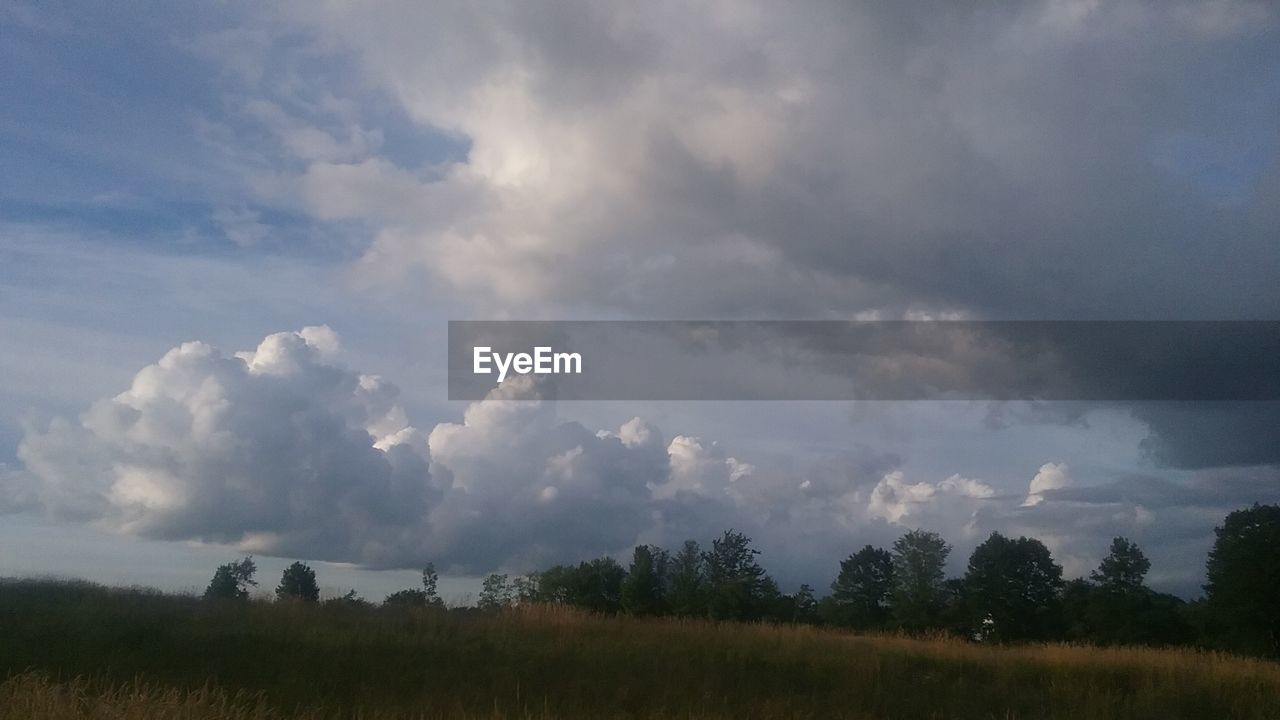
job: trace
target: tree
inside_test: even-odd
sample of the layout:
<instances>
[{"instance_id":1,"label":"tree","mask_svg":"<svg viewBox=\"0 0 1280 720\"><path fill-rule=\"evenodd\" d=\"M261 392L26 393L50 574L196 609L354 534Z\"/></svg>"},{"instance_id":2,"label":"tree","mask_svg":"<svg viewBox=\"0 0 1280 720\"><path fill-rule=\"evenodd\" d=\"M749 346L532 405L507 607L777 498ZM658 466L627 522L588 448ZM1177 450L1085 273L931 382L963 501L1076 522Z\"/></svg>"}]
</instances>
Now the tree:
<instances>
[{"instance_id":1,"label":"tree","mask_svg":"<svg viewBox=\"0 0 1280 720\"><path fill-rule=\"evenodd\" d=\"M1102 561L1098 569L1091 574L1091 579L1103 590L1115 593L1141 593L1146 590L1143 581L1150 568L1150 562L1138 546L1124 537L1117 537L1112 540L1109 554Z\"/></svg>"},{"instance_id":2,"label":"tree","mask_svg":"<svg viewBox=\"0 0 1280 720\"><path fill-rule=\"evenodd\" d=\"M619 612L622 608L621 603L622 586L626 576L626 571L615 559L608 557L602 557L579 564L575 574L575 605L597 613L612 614Z\"/></svg>"},{"instance_id":3,"label":"tree","mask_svg":"<svg viewBox=\"0 0 1280 720\"><path fill-rule=\"evenodd\" d=\"M713 542L711 550L703 555L703 561L707 586L707 615L713 619L752 620L759 619L776 599L778 594L776 585L754 558L760 552L750 546L750 539L743 534L730 530Z\"/></svg>"},{"instance_id":4,"label":"tree","mask_svg":"<svg viewBox=\"0 0 1280 720\"><path fill-rule=\"evenodd\" d=\"M576 567L567 565L557 565L536 574L537 578L536 583L531 583L529 589L532 594L532 598L540 602L571 605L576 602Z\"/></svg>"},{"instance_id":5,"label":"tree","mask_svg":"<svg viewBox=\"0 0 1280 720\"><path fill-rule=\"evenodd\" d=\"M796 593L787 596L790 606L790 612L789 617L783 618L787 621L802 624L816 624L820 623L819 605L812 587L807 584L801 584Z\"/></svg>"},{"instance_id":6,"label":"tree","mask_svg":"<svg viewBox=\"0 0 1280 720\"><path fill-rule=\"evenodd\" d=\"M1208 559L1206 592L1215 623L1223 628L1228 643L1236 649L1280 656L1280 505L1255 505L1251 508L1234 511L1227 516L1222 526L1215 529L1216 540Z\"/></svg>"},{"instance_id":7,"label":"tree","mask_svg":"<svg viewBox=\"0 0 1280 720\"><path fill-rule=\"evenodd\" d=\"M998 641L1050 639L1059 632L1061 621L1060 593L1062 589L1062 567L1054 562L1048 549L1039 540L1023 537L1012 539L993 531L990 537L976 548L970 558L964 580L963 595L976 631L986 638Z\"/></svg>"},{"instance_id":8,"label":"tree","mask_svg":"<svg viewBox=\"0 0 1280 720\"><path fill-rule=\"evenodd\" d=\"M383 607L405 608L412 607L424 607L428 604L428 599L424 590L413 588L393 592L385 597L382 603Z\"/></svg>"},{"instance_id":9,"label":"tree","mask_svg":"<svg viewBox=\"0 0 1280 720\"><path fill-rule=\"evenodd\" d=\"M278 599L283 600L298 600L308 602L316 602L319 597L319 590L314 571L304 563L296 561L283 571L280 583L275 591Z\"/></svg>"},{"instance_id":10,"label":"tree","mask_svg":"<svg viewBox=\"0 0 1280 720\"><path fill-rule=\"evenodd\" d=\"M1192 639L1194 631L1184 616L1184 602L1175 596L1154 592L1142 582L1151 564L1137 545L1125 538L1117 537L1112 541L1109 553L1091 575L1092 582L1077 579L1067 583L1062 596L1064 627L1067 638L1102 645L1166 645L1187 642Z\"/></svg>"},{"instance_id":11,"label":"tree","mask_svg":"<svg viewBox=\"0 0 1280 720\"><path fill-rule=\"evenodd\" d=\"M813 588L807 584L802 584L795 593L785 593L777 592L770 603L764 607L760 618L775 622L798 624L819 624L822 620L820 613L820 606L814 594Z\"/></svg>"},{"instance_id":12,"label":"tree","mask_svg":"<svg viewBox=\"0 0 1280 720\"><path fill-rule=\"evenodd\" d=\"M390 594L383 601L383 607L424 607L428 606L443 607L443 602L438 595L437 589L438 575L432 563L428 563L422 570L422 589L413 588L397 591Z\"/></svg>"},{"instance_id":13,"label":"tree","mask_svg":"<svg viewBox=\"0 0 1280 720\"><path fill-rule=\"evenodd\" d=\"M372 603L362 598L354 588L341 596L333 597L325 600L323 605L327 607L334 607L352 609L366 609L372 607Z\"/></svg>"},{"instance_id":14,"label":"tree","mask_svg":"<svg viewBox=\"0 0 1280 720\"><path fill-rule=\"evenodd\" d=\"M907 630L916 631L939 627L940 614L945 604L944 581L944 569L951 547L936 533L917 529L907 532L893 544L893 586L890 605L891 618L897 626Z\"/></svg>"},{"instance_id":15,"label":"tree","mask_svg":"<svg viewBox=\"0 0 1280 720\"><path fill-rule=\"evenodd\" d=\"M1066 639L1074 641L1095 642L1096 631L1094 613L1095 599L1098 589L1086 579L1076 578L1065 582L1062 594L1063 626Z\"/></svg>"},{"instance_id":16,"label":"tree","mask_svg":"<svg viewBox=\"0 0 1280 720\"><path fill-rule=\"evenodd\" d=\"M433 563L427 563L422 571L422 577L423 591L426 604L437 606L443 606L443 602L438 593L438 581L439 577Z\"/></svg>"},{"instance_id":17,"label":"tree","mask_svg":"<svg viewBox=\"0 0 1280 720\"><path fill-rule=\"evenodd\" d=\"M521 599L575 606L597 613L612 614L621 611L622 586L628 572L612 558L604 557L580 563L576 566L564 565L554 566L536 575L536 579L521 590Z\"/></svg>"},{"instance_id":18,"label":"tree","mask_svg":"<svg viewBox=\"0 0 1280 720\"><path fill-rule=\"evenodd\" d=\"M970 614L965 604L964 582L963 578L949 578L943 581L941 600L942 605L937 617L936 626L941 629L954 635L963 636L972 634L973 629Z\"/></svg>"},{"instance_id":19,"label":"tree","mask_svg":"<svg viewBox=\"0 0 1280 720\"><path fill-rule=\"evenodd\" d=\"M496 610L511 605L513 597L507 574L494 573L487 576L482 583L482 589L478 598L477 607L483 610Z\"/></svg>"},{"instance_id":20,"label":"tree","mask_svg":"<svg viewBox=\"0 0 1280 720\"><path fill-rule=\"evenodd\" d=\"M696 541L687 540L671 562L668 597L668 605L674 614L685 617L705 615L703 562L701 549Z\"/></svg>"},{"instance_id":21,"label":"tree","mask_svg":"<svg viewBox=\"0 0 1280 720\"><path fill-rule=\"evenodd\" d=\"M890 595L893 589L894 573L893 556L886 550L868 545L841 562L839 575L831 584L834 614L833 621L845 626L863 629L883 627L888 617Z\"/></svg>"},{"instance_id":22,"label":"tree","mask_svg":"<svg viewBox=\"0 0 1280 720\"><path fill-rule=\"evenodd\" d=\"M204 594L204 599L236 599L243 600L248 598L249 586L257 586L254 576L256 572L256 565L250 555L239 561L225 564L218 567Z\"/></svg>"},{"instance_id":23,"label":"tree","mask_svg":"<svg viewBox=\"0 0 1280 720\"><path fill-rule=\"evenodd\" d=\"M656 554L655 549L647 545L639 545L634 549L631 566L621 586L620 599L622 609L629 614L643 616L660 614L664 611L663 580L656 563L656 556L661 554L660 548Z\"/></svg>"},{"instance_id":24,"label":"tree","mask_svg":"<svg viewBox=\"0 0 1280 720\"><path fill-rule=\"evenodd\" d=\"M539 601L541 592L541 573L532 572L524 576L517 577L512 580L512 593L516 603L521 604Z\"/></svg>"},{"instance_id":25,"label":"tree","mask_svg":"<svg viewBox=\"0 0 1280 720\"><path fill-rule=\"evenodd\" d=\"M672 587L673 573L674 568L672 555L662 547L655 545L649 546L653 559L654 571L659 581L660 591L663 597L664 613L668 612L667 603Z\"/></svg>"}]
</instances>

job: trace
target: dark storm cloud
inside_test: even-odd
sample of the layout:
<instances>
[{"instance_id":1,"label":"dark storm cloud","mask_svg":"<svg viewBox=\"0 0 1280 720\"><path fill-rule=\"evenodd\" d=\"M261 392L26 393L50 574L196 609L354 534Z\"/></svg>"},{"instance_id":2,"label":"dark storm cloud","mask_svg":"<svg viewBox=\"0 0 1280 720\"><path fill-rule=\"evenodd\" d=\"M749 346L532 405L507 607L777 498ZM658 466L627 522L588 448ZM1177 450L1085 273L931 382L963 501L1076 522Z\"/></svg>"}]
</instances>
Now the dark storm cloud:
<instances>
[{"instance_id":1,"label":"dark storm cloud","mask_svg":"<svg viewBox=\"0 0 1280 720\"><path fill-rule=\"evenodd\" d=\"M280 203L327 221L358 221L374 237L360 268L376 284L423 269L474 317L896 318L905 316L1054 319L1274 319L1280 316L1280 135L1280 46L1275 5L1262 2L1040 0L1016 3L815 4L780 11L773 3L526 4L296 3L255 15L231 67L255 67L236 95L241 105L274 108L265 127L292 159L277 172L246 171L263 202ZM1272 463L1263 412L1254 406L1239 413L1134 410L1153 427L1148 457L1167 466ZM386 117L359 111L388 102L427 135L454 137L466 151L424 167L392 145L355 142L340 154L308 152L327 127L375 131ZM1069 396L1116 397L1117 385L1103 363L1049 375ZM1221 373L1173 385L1194 396L1245 376ZM743 382L766 388L771 376L754 368L737 371ZM978 383L1005 383L1009 375L996 363ZM354 96L299 106L290 98L329 98L334 90ZM201 47L221 46L236 34L221 33ZM335 75L367 83L333 85Z\"/></svg>"},{"instance_id":2,"label":"dark storm cloud","mask_svg":"<svg viewBox=\"0 0 1280 720\"><path fill-rule=\"evenodd\" d=\"M295 34L301 26L344 61L352 60L417 123L468 138L468 157L419 175L380 155L358 163L312 162L293 188L297 201L321 216L365 219L378 233L362 267L380 279L419 266L493 316L549 317L559 313L698 318L824 318L928 316L1049 319L1274 319L1280 316L1280 136L1280 51L1276 9L1270 3L1041 1L1018 3L898 3L880 6L812 5L779 11L769 3L657 3L608 8L573 2L535 10L521 3L423 9L414 3L301 5L272 17L272 27ZM1256 407L1235 419L1210 413L1197 428L1170 414L1137 413L1152 424L1151 458L1175 466L1271 462L1272 454L1246 438L1264 435ZM1122 348L1103 347L1062 383L1100 398L1117 396L1105 362ZM1192 396L1240 379L1234 372L1174 385ZM1214 450L1195 450L1200 437L1223 437ZM743 380L768 381L753 370Z\"/></svg>"},{"instance_id":3,"label":"dark storm cloud","mask_svg":"<svg viewBox=\"0 0 1280 720\"><path fill-rule=\"evenodd\" d=\"M1212 402L1208 403L1140 403L1132 407L1132 414L1149 425L1152 435L1142 443L1142 451L1159 465L1194 469L1238 465L1280 465L1280 402Z\"/></svg>"},{"instance_id":4,"label":"dark storm cloud","mask_svg":"<svg viewBox=\"0 0 1280 720\"><path fill-rule=\"evenodd\" d=\"M1280 401L1280 322L1006 321L810 321L735 322L649 321L455 321L449 323L449 380L452 399L479 400L508 376L531 371L552 376L558 399L662 400L834 400L841 399L914 400L948 399L1133 402ZM528 366L511 365L522 354Z\"/></svg>"},{"instance_id":5,"label":"dark storm cloud","mask_svg":"<svg viewBox=\"0 0 1280 720\"><path fill-rule=\"evenodd\" d=\"M1280 243L1274 243L1280 170L1274 120L1280 109L1275 9L1266 3L1044 1L1021 3L899 3L887 8L834 4L778 9L769 3L657 3L604 9L591 4L452 6L424 11L411 3L303 5L280 29L306 27L328 48L340 48L418 122L467 136L471 154L432 179L416 180L388 158L358 164L312 163L297 189L320 214L362 217L382 228L368 263L394 272L416 263L496 309L607 308L652 317L847 317L862 311L962 311L983 317L1097 319L1273 318L1280 314ZM380 187L412 200L390 208L370 198ZM361 192L336 204L344 188Z\"/></svg>"}]
</instances>

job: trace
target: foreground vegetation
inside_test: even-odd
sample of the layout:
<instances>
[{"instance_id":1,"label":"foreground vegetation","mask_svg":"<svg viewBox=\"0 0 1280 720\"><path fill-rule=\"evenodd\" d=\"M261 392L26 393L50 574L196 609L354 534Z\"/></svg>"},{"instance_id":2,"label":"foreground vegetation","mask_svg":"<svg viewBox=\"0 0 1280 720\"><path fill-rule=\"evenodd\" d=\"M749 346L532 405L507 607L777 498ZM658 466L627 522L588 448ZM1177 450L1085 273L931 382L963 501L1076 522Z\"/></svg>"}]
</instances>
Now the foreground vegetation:
<instances>
[{"instance_id":1,"label":"foreground vegetation","mask_svg":"<svg viewBox=\"0 0 1280 720\"><path fill-rule=\"evenodd\" d=\"M67 583L4 581L0 585L0 718L183 718L187 720L293 718L1133 718L1280 718L1280 664L1198 651L1044 645L990 646L955 639L865 635L794 625L724 623L666 618L601 617L563 606L527 605L494 613L434 607L372 607L339 603L205 601L198 598Z\"/></svg>"}]
</instances>

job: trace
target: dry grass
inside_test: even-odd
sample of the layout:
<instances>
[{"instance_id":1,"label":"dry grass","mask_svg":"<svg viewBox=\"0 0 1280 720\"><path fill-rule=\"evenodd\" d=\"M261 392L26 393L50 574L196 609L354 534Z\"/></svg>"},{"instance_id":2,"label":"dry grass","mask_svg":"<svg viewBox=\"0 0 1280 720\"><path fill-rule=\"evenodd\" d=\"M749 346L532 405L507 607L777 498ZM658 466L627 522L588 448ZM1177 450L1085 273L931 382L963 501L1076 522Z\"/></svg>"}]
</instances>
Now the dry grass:
<instances>
[{"instance_id":1,"label":"dry grass","mask_svg":"<svg viewBox=\"0 0 1280 720\"><path fill-rule=\"evenodd\" d=\"M150 685L140 682L100 688L81 678L59 684L38 673L23 673L11 677L0 684L0 720L549 720L560 717L548 708L526 709L513 713L497 708L479 712L386 711L375 709L342 710L314 708L287 713L273 708L261 695L231 694L209 687L189 691ZM693 715L659 712L646 716L646 720L670 720L698 718L702 720L733 720L738 715L713 713ZM636 717L628 713L616 714L603 710L597 714L577 716L606 720ZM809 717L788 712L783 708L775 708L768 717L781 719Z\"/></svg>"},{"instance_id":2,"label":"dry grass","mask_svg":"<svg viewBox=\"0 0 1280 720\"><path fill-rule=\"evenodd\" d=\"M283 716L271 709L263 698L243 695L233 695L208 687L189 691L151 686L144 683L125 684L112 688L97 688L83 679L58 684L37 673L23 673L9 678L0 685L0 720L282 720Z\"/></svg>"},{"instance_id":3,"label":"dry grass","mask_svg":"<svg viewBox=\"0 0 1280 720\"><path fill-rule=\"evenodd\" d=\"M1280 718L1280 664L1198 651L1056 645L988 647L948 638L920 639L889 635L866 636L802 627L596 617L563 607L530 606L494 616L424 610L394 612L248 603L213 606L194 599L111 591L99 588L0 584L0 672L16 673L0 689L0 718L154 718L280 720L431 718L824 718L1127 719Z\"/></svg>"}]
</instances>

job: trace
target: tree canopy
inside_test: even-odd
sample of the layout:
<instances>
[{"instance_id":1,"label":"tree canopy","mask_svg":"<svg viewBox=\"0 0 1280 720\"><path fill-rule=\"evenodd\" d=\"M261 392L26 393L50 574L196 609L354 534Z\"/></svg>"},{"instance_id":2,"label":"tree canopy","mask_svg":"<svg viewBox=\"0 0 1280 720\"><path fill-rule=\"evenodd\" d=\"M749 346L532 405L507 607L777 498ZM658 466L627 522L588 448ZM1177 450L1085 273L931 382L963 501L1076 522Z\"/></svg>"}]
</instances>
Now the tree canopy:
<instances>
[{"instance_id":1,"label":"tree canopy","mask_svg":"<svg viewBox=\"0 0 1280 720\"><path fill-rule=\"evenodd\" d=\"M1047 547L1038 540L1025 537L1013 539L994 532L972 553L963 582L962 593L975 631L984 637L999 641L1049 639L1057 634L1061 621L1060 592L1062 585L1062 567L1054 562Z\"/></svg>"},{"instance_id":2,"label":"tree canopy","mask_svg":"<svg viewBox=\"0 0 1280 720\"><path fill-rule=\"evenodd\" d=\"M891 595L891 617L896 626L909 630L922 630L939 627L941 613L945 605L944 570L952 547L936 533L918 529L904 533L892 546L893 569L893 589Z\"/></svg>"},{"instance_id":3,"label":"tree canopy","mask_svg":"<svg viewBox=\"0 0 1280 720\"><path fill-rule=\"evenodd\" d=\"M243 600L248 598L249 588L258 585L254 578L257 568L251 556L247 556L240 560L219 566L204 593L204 599L236 599Z\"/></svg>"},{"instance_id":4,"label":"tree canopy","mask_svg":"<svg viewBox=\"0 0 1280 720\"><path fill-rule=\"evenodd\" d=\"M1088 577L1063 582L1063 571L1044 544L1032 537L1009 538L996 531L972 551L962 578L947 578L945 570L951 547L939 534L921 529L906 531L888 550L867 544L841 561L829 595L819 600L809 584L784 594L758 561L759 552L744 533L727 530L705 550L694 540L686 541L674 555L653 544L633 547L629 569L606 556L515 577L495 573L485 577L476 605L486 611L521 603L558 603L598 613L837 625L865 630L892 627L910 632L943 631L992 642L1067 640L1100 644L1157 645L1192 643L1244 652L1280 656L1280 505L1256 506L1230 513L1216 532L1216 541L1207 563L1207 599L1190 602L1149 588L1144 581L1152 565L1138 544L1123 536L1112 539L1107 555ZM257 569L251 556L218 567L203 597L210 599L247 599ZM443 606L437 591L439 576L432 564L422 568L422 586L392 593L382 602L385 608ZM314 570L297 561L283 571L276 597L314 602L319 594ZM371 606L353 591L325 605L354 608Z\"/></svg>"},{"instance_id":5,"label":"tree canopy","mask_svg":"<svg viewBox=\"0 0 1280 720\"><path fill-rule=\"evenodd\" d=\"M496 610L511 604L513 600L513 590L507 574L492 573L483 580L481 591L477 599L477 607L482 610Z\"/></svg>"},{"instance_id":6,"label":"tree canopy","mask_svg":"<svg viewBox=\"0 0 1280 720\"><path fill-rule=\"evenodd\" d=\"M1207 563L1207 592L1210 605L1235 643L1280 657L1280 505L1255 505L1250 508L1229 513L1222 526L1215 530L1216 539Z\"/></svg>"},{"instance_id":7,"label":"tree canopy","mask_svg":"<svg viewBox=\"0 0 1280 720\"><path fill-rule=\"evenodd\" d=\"M703 555L708 616L715 619L750 620L762 617L767 605L777 598L777 587L756 560L759 551L751 547L750 540L745 534L730 530L712 542L712 549Z\"/></svg>"},{"instance_id":8,"label":"tree canopy","mask_svg":"<svg viewBox=\"0 0 1280 720\"><path fill-rule=\"evenodd\" d=\"M633 549L633 560L620 589L620 601L623 610L630 614L640 616L661 614L665 610L664 585L659 559L664 553L661 549L646 545L640 545Z\"/></svg>"},{"instance_id":9,"label":"tree canopy","mask_svg":"<svg viewBox=\"0 0 1280 720\"><path fill-rule=\"evenodd\" d=\"M862 629L883 627L887 621L894 581L894 569L893 556L884 549L867 545L841 562L838 576L831 584L833 604L836 610L836 621L840 624Z\"/></svg>"},{"instance_id":10,"label":"tree canopy","mask_svg":"<svg viewBox=\"0 0 1280 720\"><path fill-rule=\"evenodd\" d=\"M1101 588L1110 592L1125 593L1141 592L1144 588L1144 579L1150 568L1150 562L1138 546L1125 537L1117 537L1112 540L1109 553L1102 561L1098 569L1091 574L1092 580Z\"/></svg>"},{"instance_id":11,"label":"tree canopy","mask_svg":"<svg viewBox=\"0 0 1280 720\"><path fill-rule=\"evenodd\" d=\"M317 602L319 597L319 591L314 570L304 563L296 561L284 570L279 584L276 589L277 598L283 600L298 600L308 602Z\"/></svg>"},{"instance_id":12,"label":"tree canopy","mask_svg":"<svg viewBox=\"0 0 1280 720\"><path fill-rule=\"evenodd\" d=\"M674 615L689 617L703 614L705 610L705 578L702 553L697 541L687 540L670 562L668 604Z\"/></svg>"}]
</instances>

